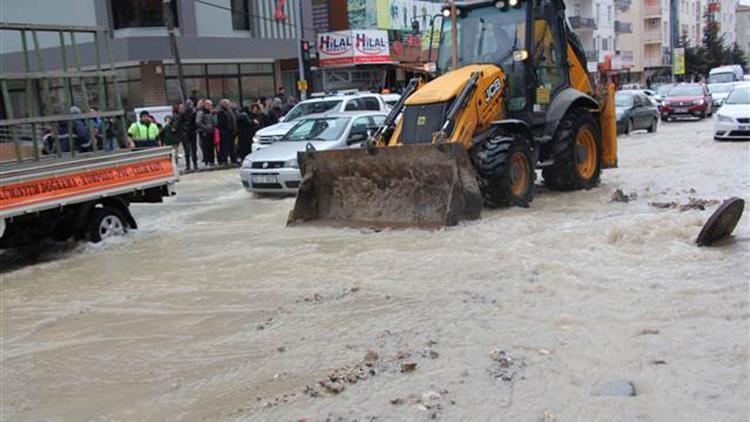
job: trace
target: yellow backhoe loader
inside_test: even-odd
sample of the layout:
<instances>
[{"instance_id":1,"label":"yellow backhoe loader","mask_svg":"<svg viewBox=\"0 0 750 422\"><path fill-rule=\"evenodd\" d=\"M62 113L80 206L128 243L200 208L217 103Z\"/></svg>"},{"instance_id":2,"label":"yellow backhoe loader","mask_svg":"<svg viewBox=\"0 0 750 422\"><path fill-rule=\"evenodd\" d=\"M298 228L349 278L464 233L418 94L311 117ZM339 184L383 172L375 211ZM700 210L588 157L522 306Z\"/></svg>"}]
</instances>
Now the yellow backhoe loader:
<instances>
[{"instance_id":1,"label":"yellow backhoe loader","mask_svg":"<svg viewBox=\"0 0 750 422\"><path fill-rule=\"evenodd\" d=\"M436 67L440 76L428 82L413 79L383 124L371 136L366 148L317 152L311 148L298 156L302 179L294 207L289 216L289 224L314 221L329 225L411 227L438 227L479 218L483 204L489 207L528 206L533 196L536 170L540 168L546 187L556 190L591 189L599 184L601 169L617 166L617 145L613 85L597 86L587 73L585 51L567 24L562 0L519 0L485 1L458 1L444 9Z\"/></svg>"}]
</instances>

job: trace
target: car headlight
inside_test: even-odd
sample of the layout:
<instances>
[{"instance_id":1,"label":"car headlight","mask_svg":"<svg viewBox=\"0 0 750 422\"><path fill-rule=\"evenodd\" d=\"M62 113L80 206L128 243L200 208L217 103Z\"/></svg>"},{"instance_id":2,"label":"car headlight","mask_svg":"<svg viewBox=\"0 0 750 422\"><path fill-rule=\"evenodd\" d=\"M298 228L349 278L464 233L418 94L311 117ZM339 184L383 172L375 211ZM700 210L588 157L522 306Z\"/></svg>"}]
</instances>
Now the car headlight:
<instances>
[{"instance_id":1,"label":"car headlight","mask_svg":"<svg viewBox=\"0 0 750 422\"><path fill-rule=\"evenodd\" d=\"M241 167L245 169L250 168L251 168L252 164L252 161L248 155L243 161Z\"/></svg>"},{"instance_id":2,"label":"car headlight","mask_svg":"<svg viewBox=\"0 0 750 422\"><path fill-rule=\"evenodd\" d=\"M719 114L718 113L717 118L719 122L734 123L734 122L733 118L723 115Z\"/></svg>"},{"instance_id":3,"label":"car headlight","mask_svg":"<svg viewBox=\"0 0 750 422\"><path fill-rule=\"evenodd\" d=\"M253 135L252 142L256 144L257 144L261 141L260 140L259 136L255 135L254 137Z\"/></svg>"},{"instance_id":4,"label":"car headlight","mask_svg":"<svg viewBox=\"0 0 750 422\"><path fill-rule=\"evenodd\" d=\"M290 159L292 160L288 160L283 163L283 167L288 168L299 168L297 159Z\"/></svg>"},{"instance_id":5,"label":"car headlight","mask_svg":"<svg viewBox=\"0 0 750 422\"><path fill-rule=\"evenodd\" d=\"M702 99L697 100L693 101L693 104L696 105L700 105L704 104L704 100Z\"/></svg>"},{"instance_id":6,"label":"car headlight","mask_svg":"<svg viewBox=\"0 0 750 422\"><path fill-rule=\"evenodd\" d=\"M668 101L663 101L662 104L664 106L671 106L671 103Z\"/></svg>"}]
</instances>

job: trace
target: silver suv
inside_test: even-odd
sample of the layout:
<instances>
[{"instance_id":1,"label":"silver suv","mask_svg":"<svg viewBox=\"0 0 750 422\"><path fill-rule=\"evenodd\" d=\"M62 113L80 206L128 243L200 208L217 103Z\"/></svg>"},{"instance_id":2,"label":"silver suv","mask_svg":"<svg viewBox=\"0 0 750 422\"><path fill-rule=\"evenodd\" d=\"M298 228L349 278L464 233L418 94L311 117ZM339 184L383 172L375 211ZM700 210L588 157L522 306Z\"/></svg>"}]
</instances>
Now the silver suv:
<instances>
[{"instance_id":1,"label":"silver suv","mask_svg":"<svg viewBox=\"0 0 750 422\"><path fill-rule=\"evenodd\" d=\"M299 103L284 116L279 123L259 130L253 139L253 150L267 146L283 137L297 122L301 118L313 114L336 112L362 111L387 112L390 108L379 94L367 93L353 93L353 94L329 96L309 99Z\"/></svg>"}]
</instances>

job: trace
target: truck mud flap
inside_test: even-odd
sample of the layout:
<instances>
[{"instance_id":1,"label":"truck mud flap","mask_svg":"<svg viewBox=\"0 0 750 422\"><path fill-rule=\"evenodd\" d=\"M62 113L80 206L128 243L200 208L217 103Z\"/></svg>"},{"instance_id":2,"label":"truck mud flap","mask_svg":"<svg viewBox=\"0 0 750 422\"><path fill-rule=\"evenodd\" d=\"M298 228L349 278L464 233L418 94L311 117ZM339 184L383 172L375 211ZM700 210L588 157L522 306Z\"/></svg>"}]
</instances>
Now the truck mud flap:
<instances>
[{"instance_id":1,"label":"truck mud flap","mask_svg":"<svg viewBox=\"0 0 750 422\"><path fill-rule=\"evenodd\" d=\"M358 227L435 228L454 225L464 220L479 219L483 203L475 172L465 149L457 144L439 145L405 145L392 147L323 151L307 151L298 153L298 161L302 177L294 208L289 214L288 225L312 222L325 225Z\"/></svg>"}]
</instances>

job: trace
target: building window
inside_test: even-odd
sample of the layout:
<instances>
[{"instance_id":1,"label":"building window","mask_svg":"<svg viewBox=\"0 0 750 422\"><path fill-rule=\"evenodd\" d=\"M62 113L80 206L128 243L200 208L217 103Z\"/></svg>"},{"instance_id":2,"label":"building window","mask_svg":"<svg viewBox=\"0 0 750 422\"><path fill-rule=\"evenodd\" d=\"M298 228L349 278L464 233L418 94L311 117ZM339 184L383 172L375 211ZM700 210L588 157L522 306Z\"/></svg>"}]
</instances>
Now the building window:
<instances>
[{"instance_id":1,"label":"building window","mask_svg":"<svg viewBox=\"0 0 750 422\"><path fill-rule=\"evenodd\" d=\"M234 30L250 30L250 24L248 2L247 0L231 0L232 25Z\"/></svg>"},{"instance_id":2,"label":"building window","mask_svg":"<svg viewBox=\"0 0 750 422\"><path fill-rule=\"evenodd\" d=\"M274 65L269 63L226 63L224 64L197 64L183 65L183 71L185 75L186 95L190 97L203 98L210 98L217 102L224 97L239 104L246 103L259 98L273 96L275 90ZM165 76L167 99L169 104L173 104L179 100L175 65L165 65Z\"/></svg>"},{"instance_id":3,"label":"building window","mask_svg":"<svg viewBox=\"0 0 750 422\"><path fill-rule=\"evenodd\" d=\"M113 29L118 29L136 27L163 27L165 24L163 18L163 0L111 0L113 24ZM175 26L179 26L178 24L176 2L172 1L172 10L174 17Z\"/></svg>"}]
</instances>

